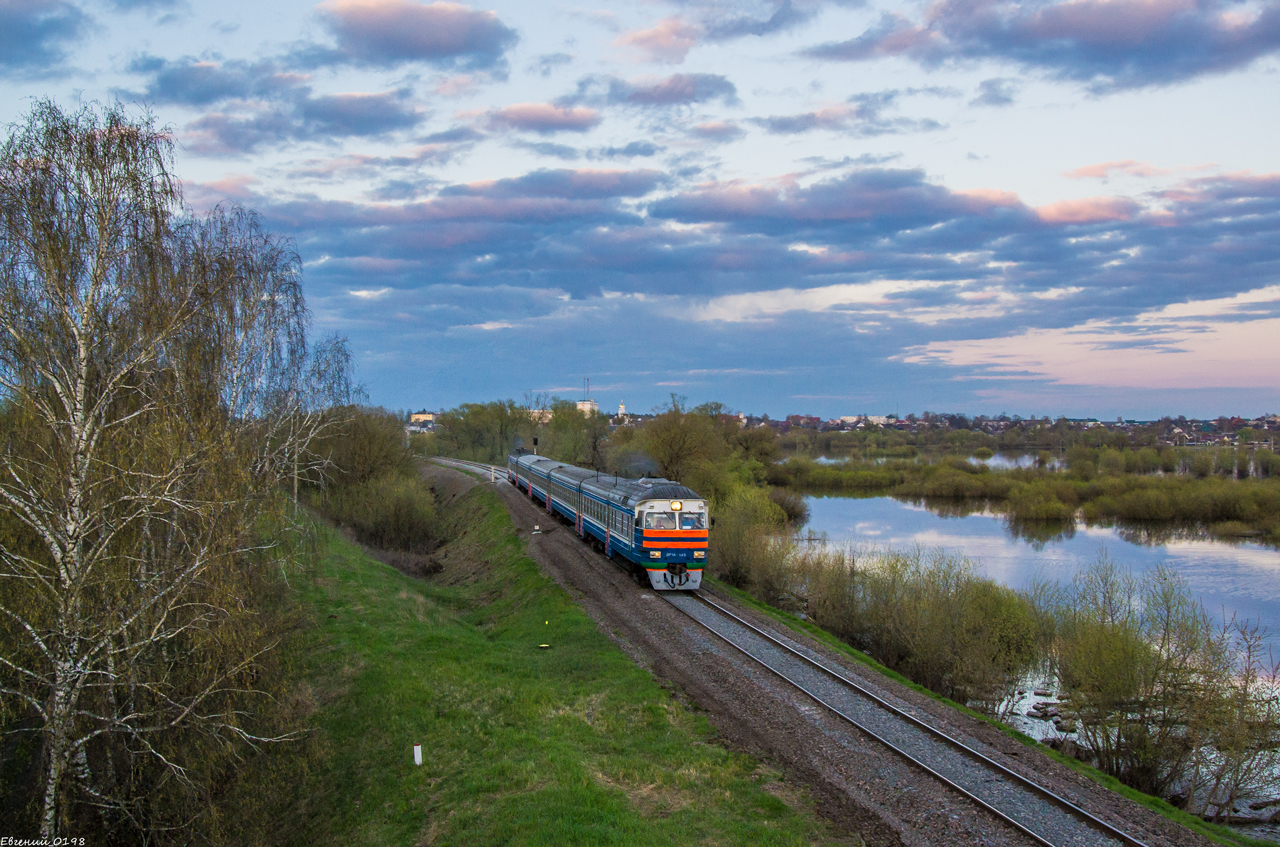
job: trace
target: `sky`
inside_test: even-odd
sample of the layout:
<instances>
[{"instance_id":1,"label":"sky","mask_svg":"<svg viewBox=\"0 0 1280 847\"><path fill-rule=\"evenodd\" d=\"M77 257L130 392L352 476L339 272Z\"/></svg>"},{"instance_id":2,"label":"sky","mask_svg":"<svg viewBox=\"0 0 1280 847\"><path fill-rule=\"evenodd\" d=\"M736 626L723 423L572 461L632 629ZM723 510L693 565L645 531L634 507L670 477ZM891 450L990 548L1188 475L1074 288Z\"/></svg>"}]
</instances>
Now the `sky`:
<instances>
[{"instance_id":1,"label":"sky","mask_svg":"<svg viewBox=\"0 0 1280 847\"><path fill-rule=\"evenodd\" d=\"M315 333L347 336L371 403L414 411L539 393L581 400L586 379L602 409L652 410L676 395L751 413L839 415L923 412L1143 418L1280 412L1280 0L935 0L642 0L628 3L351 0L193 3L185 0L0 0L0 118L18 122L38 96L66 105L123 100L173 130L186 201L197 212L221 203L256 208L269 229L296 242Z\"/></svg>"}]
</instances>

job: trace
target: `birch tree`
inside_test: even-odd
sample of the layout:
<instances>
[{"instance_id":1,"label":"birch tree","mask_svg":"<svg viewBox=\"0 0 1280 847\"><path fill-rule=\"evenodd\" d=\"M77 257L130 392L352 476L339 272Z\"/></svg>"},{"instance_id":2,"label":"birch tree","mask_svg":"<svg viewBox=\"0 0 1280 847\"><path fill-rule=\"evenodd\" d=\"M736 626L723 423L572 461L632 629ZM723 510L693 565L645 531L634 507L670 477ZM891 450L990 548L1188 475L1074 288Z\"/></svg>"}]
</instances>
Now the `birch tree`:
<instances>
[{"instance_id":1,"label":"birch tree","mask_svg":"<svg viewBox=\"0 0 1280 847\"><path fill-rule=\"evenodd\" d=\"M316 370L346 358L340 341L316 356L308 355L299 262L289 245L265 233L254 215L236 209L199 219L183 211L170 138L146 116L135 121L120 106L65 112L48 101L40 102L0 148L0 386L4 407L0 504L18 539L0 550L0 696L39 738L39 835L48 839L85 829L85 819L157 833L186 826L198 807L155 808L156 791L199 790L200 756L270 740L254 730L260 662L274 641L254 623L253 575L276 556L269 530L279 482L297 468L309 437L324 424ZM326 382L340 395L349 381L339 376Z\"/></svg>"}]
</instances>

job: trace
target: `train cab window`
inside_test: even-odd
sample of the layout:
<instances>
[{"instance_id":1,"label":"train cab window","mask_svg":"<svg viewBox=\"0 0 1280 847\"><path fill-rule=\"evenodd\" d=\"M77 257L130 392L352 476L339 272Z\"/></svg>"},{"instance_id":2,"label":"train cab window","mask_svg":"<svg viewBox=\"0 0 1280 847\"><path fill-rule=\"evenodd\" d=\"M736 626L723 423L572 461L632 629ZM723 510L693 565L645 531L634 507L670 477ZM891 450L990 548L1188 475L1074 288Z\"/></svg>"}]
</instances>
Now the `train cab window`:
<instances>
[{"instance_id":1,"label":"train cab window","mask_svg":"<svg viewBox=\"0 0 1280 847\"><path fill-rule=\"evenodd\" d=\"M675 512L647 512L645 515L645 529L673 530L677 528L676 517Z\"/></svg>"},{"instance_id":2,"label":"train cab window","mask_svg":"<svg viewBox=\"0 0 1280 847\"><path fill-rule=\"evenodd\" d=\"M706 529L705 519L706 519L705 513L687 512L680 513L680 526L681 530Z\"/></svg>"}]
</instances>

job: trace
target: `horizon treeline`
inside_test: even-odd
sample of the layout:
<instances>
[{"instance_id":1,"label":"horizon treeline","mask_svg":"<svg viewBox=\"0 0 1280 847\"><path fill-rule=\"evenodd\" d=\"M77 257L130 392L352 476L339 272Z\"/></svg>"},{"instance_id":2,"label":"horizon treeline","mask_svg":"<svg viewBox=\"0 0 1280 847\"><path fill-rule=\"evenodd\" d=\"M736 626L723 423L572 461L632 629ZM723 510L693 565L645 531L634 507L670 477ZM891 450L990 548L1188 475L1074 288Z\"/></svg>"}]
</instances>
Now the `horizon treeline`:
<instances>
[{"instance_id":1,"label":"horizon treeline","mask_svg":"<svg viewBox=\"0 0 1280 847\"><path fill-rule=\"evenodd\" d=\"M781 519L794 521L803 516L803 501L776 489L810 493L885 494L963 509L966 502L1006 513L1013 531L1035 538L1073 531L1076 520L1092 523L1126 522L1134 525L1182 524L1222 537L1253 537L1280 544L1280 456L1267 448L1183 447L1155 443L1156 434L1071 429L1060 422L1036 426L1035 440L1054 434L1058 447L1036 451L1033 466L995 470L983 462L1002 446L994 435L966 430L830 432L795 430L781 436L767 426L746 427L720 403L709 403L690 408L676 396L641 425L610 428L607 415L583 413L572 401L543 398L466 405L439 415L435 433L413 436L420 450L502 465L510 449L525 448L561 461L626 476L664 475L690 486L720 508L772 485L771 499L784 509ZM845 457L843 462L816 462L813 455Z\"/></svg>"}]
</instances>

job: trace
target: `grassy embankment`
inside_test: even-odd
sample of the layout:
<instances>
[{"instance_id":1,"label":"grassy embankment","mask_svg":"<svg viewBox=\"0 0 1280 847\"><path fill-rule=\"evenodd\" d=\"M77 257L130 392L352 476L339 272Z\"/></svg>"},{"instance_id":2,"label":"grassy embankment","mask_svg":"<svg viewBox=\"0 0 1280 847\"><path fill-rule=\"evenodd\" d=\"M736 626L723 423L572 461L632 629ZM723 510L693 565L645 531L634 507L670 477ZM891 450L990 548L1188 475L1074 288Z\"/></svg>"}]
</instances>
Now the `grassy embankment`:
<instances>
[{"instance_id":1,"label":"grassy embankment","mask_svg":"<svg viewBox=\"0 0 1280 847\"><path fill-rule=\"evenodd\" d=\"M718 747L705 720L674 700L603 635L581 609L525 555L504 507L490 491L477 486L441 515L448 542L435 553L447 565L438 583L409 578L369 557L331 531L322 531L323 554L302 591L303 606L314 623L293 648L298 687L314 701L313 733L289 763L265 755L250 765L238 790L256 823L246 842L307 845L386 844L808 844L834 840L804 798L751 758ZM423 744L425 764L415 768L410 750L413 743Z\"/></svg>"},{"instance_id":2,"label":"grassy embankment","mask_svg":"<svg viewBox=\"0 0 1280 847\"><path fill-rule=\"evenodd\" d=\"M1040 468L997 470L953 458L929 465L903 461L880 464L853 462L842 465L822 465L800 457L771 467L769 479L773 484L811 492L886 494L906 498L923 498L987 504L1018 522L1071 522L1078 515L1091 524L1121 521L1140 523L1194 525L1220 537L1255 537L1266 543L1280 543L1280 477L1236 479L1225 475L1170 474L1160 475L1126 471L1120 453L1115 467L1108 467L1105 454L1093 463L1082 462L1062 473Z\"/></svg>"}]
</instances>

